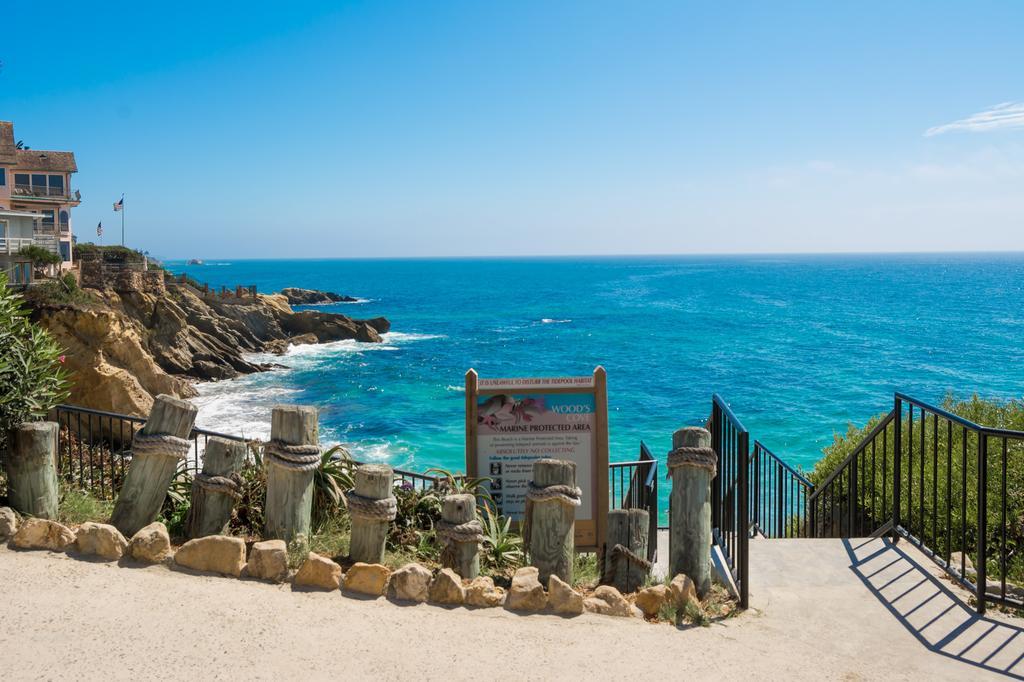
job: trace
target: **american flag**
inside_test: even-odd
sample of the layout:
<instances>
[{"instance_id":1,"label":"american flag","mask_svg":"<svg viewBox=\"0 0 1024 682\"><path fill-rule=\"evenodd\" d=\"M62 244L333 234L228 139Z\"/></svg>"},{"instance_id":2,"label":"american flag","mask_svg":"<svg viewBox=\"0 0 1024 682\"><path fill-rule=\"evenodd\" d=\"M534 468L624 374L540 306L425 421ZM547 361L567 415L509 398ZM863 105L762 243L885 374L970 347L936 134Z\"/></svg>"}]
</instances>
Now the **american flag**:
<instances>
[{"instance_id":1,"label":"american flag","mask_svg":"<svg viewBox=\"0 0 1024 682\"><path fill-rule=\"evenodd\" d=\"M102 222L99 222L96 229L97 236L102 236L103 233Z\"/></svg>"},{"instance_id":2,"label":"american flag","mask_svg":"<svg viewBox=\"0 0 1024 682\"><path fill-rule=\"evenodd\" d=\"M122 211L124 206L124 198L122 197L119 201L114 203L113 205L113 209L115 212L120 211Z\"/></svg>"}]
</instances>

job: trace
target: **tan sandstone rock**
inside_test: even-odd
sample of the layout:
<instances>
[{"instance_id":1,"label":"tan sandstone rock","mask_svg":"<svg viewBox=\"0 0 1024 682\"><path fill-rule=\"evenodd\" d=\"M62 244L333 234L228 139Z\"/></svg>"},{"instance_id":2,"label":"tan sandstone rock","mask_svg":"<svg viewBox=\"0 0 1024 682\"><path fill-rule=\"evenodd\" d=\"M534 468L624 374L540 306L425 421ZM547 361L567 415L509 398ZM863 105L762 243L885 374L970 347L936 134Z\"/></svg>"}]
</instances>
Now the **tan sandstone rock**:
<instances>
[{"instance_id":1,"label":"tan sandstone rock","mask_svg":"<svg viewBox=\"0 0 1024 682\"><path fill-rule=\"evenodd\" d=\"M371 596L381 596L385 593L391 572L388 568L380 564L372 564L357 562L344 574L344 590Z\"/></svg>"},{"instance_id":2,"label":"tan sandstone rock","mask_svg":"<svg viewBox=\"0 0 1024 682\"><path fill-rule=\"evenodd\" d=\"M327 590L335 590L339 589L342 577L342 571L341 566L329 559L311 552L296 574L293 580L294 586L308 587Z\"/></svg>"},{"instance_id":3,"label":"tan sandstone rock","mask_svg":"<svg viewBox=\"0 0 1024 682\"><path fill-rule=\"evenodd\" d=\"M79 553L86 555L94 555L110 561L117 561L126 553L128 542L117 528L111 525L90 522L86 522L79 527L76 537L76 548Z\"/></svg>"},{"instance_id":4,"label":"tan sandstone rock","mask_svg":"<svg viewBox=\"0 0 1024 682\"><path fill-rule=\"evenodd\" d=\"M17 513L9 507L2 507L0 510L0 539L5 539L15 535L18 529L19 521Z\"/></svg>"},{"instance_id":5,"label":"tan sandstone rock","mask_svg":"<svg viewBox=\"0 0 1024 682\"><path fill-rule=\"evenodd\" d=\"M428 600L432 574L430 570L417 563L413 562L405 565L392 573L390 580L390 593L392 598L399 600L418 602L424 602Z\"/></svg>"},{"instance_id":6,"label":"tan sandstone rock","mask_svg":"<svg viewBox=\"0 0 1024 682\"><path fill-rule=\"evenodd\" d=\"M589 612L618 617L632 617L635 609L615 587L607 585L602 585L597 588L591 597L584 600L584 607Z\"/></svg>"},{"instance_id":7,"label":"tan sandstone rock","mask_svg":"<svg viewBox=\"0 0 1024 682\"><path fill-rule=\"evenodd\" d=\"M288 577L288 560L286 543L282 540L276 539L254 543L249 554L247 566L247 572L249 577L277 582L282 582Z\"/></svg>"},{"instance_id":8,"label":"tan sandstone rock","mask_svg":"<svg viewBox=\"0 0 1024 682\"><path fill-rule=\"evenodd\" d=\"M578 615L584 612L583 595L577 592L567 583L554 574L550 574L548 585L548 604L554 612L569 615Z\"/></svg>"},{"instance_id":9,"label":"tan sandstone rock","mask_svg":"<svg viewBox=\"0 0 1024 682\"><path fill-rule=\"evenodd\" d=\"M670 583L669 588L671 602L676 609L681 612L685 607L687 603L691 601L698 605L700 604L696 594L694 582L684 574L677 574Z\"/></svg>"},{"instance_id":10,"label":"tan sandstone rock","mask_svg":"<svg viewBox=\"0 0 1024 682\"><path fill-rule=\"evenodd\" d=\"M55 521L36 518L27 518L21 524L13 538L12 543L15 547L22 549L39 549L55 551L63 551L75 541L75 533L65 526Z\"/></svg>"},{"instance_id":11,"label":"tan sandstone rock","mask_svg":"<svg viewBox=\"0 0 1024 682\"><path fill-rule=\"evenodd\" d=\"M640 609L646 617L653 617L657 615L661 609L668 601L670 597L670 592L668 586L662 584L648 587L640 591L637 595L635 603Z\"/></svg>"},{"instance_id":12,"label":"tan sandstone rock","mask_svg":"<svg viewBox=\"0 0 1024 682\"><path fill-rule=\"evenodd\" d=\"M238 577L245 565L245 544L242 538L219 535L214 535L195 539L188 541L177 550L174 557L175 564L198 571L208 571Z\"/></svg>"},{"instance_id":13,"label":"tan sandstone rock","mask_svg":"<svg viewBox=\"0 0 1024 682\"><path fill-rule=\"evenodd\" d=\"M142 528L134 534L129 542L128 553L135 560L147 563L163 563L172 553L169 535L165 525L160 522L154 522Z\"/></svg>"},{"instance_id":14,"label":"tan sandstone rock","mask_svg":"<svg viewBox=\"0 0 1024 682\"><path fill-rule=\"evenodd\" d=\"M485 576L478 576L466 587L465 596L465 601L466 605L478 607L495 607L500 606L504 603L506 596L503 588L495 586L492 578Z\"/></svg>"},{"instance_id":15,"label":"tan sandstone rock","mask_svg":"<svg viewBox=\"0 0 1024 682\"><path fill-rule=\"evenodd\" d=\"M429 598L431 602L444 605L462 605L465 600L465 591L460 578L452 569L445 568L440 570L434 578L429 588Z\"/></svg>"},{"instance_id":16,"label":"tan sandstone rock","mask_svg":"<svg viewBox=\"0 0 1024 682\"><path fill-rule=\"evenodd\" d=\"M535 567L522 567L515 572L506 601L506 607L513 610L524 611L540 611L546 606L547 596L539 580L539 570Z\"/></svg>"}]
</instances>

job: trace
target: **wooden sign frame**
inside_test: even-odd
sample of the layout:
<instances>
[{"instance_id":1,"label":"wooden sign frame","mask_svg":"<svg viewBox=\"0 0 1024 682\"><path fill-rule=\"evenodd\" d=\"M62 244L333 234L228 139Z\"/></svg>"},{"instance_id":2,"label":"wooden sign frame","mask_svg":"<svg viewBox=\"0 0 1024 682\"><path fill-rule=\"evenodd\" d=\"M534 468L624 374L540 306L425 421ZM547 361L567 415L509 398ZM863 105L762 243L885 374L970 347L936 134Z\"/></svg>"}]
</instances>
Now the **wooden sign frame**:
<instances>
[{"instance_id":1,"label":"wooden sign frame","mask_svg":"<svg viewBox=\"0 0 1024 682\"><path fill-rule=\"evenodd\" d=\"M575 546L577 551L597 551L605 542L609 501L609 455L607 403L607 374L603 367L599 366L594 369L592 377L567 377L481 380L474 368L467 371L465 379L466 431L466 470L470 477L488 477L489 471L478 471L478 405L481 396L508 394L584 394L593 396L594 406L593 431L591 441L591 469L593 473L593 490L584 490L584 500L589 500L591 519L578 519L575 524ZM577 485L584 486L578 480Z\"/></svg>"}]
</instances>

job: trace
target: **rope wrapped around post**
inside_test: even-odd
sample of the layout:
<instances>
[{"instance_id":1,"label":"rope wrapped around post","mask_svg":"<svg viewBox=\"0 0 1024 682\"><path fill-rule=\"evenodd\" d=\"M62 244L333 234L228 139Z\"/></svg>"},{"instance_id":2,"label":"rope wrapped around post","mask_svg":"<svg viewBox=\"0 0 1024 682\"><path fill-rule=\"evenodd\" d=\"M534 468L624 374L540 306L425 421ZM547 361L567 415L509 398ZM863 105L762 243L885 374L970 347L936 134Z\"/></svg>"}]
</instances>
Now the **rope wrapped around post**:
<instances>
[{"instance_id":1,"label":"rope wrapped around post","mask_svg":"<svg viewBox=\"0 0 1024 682\"><path fill-rule=\"evenodd\" d=\"M562 485L540 486L530 480L527 494L527 498L535 502L540 501L557 500L570 506L581 506L582 491L580 487L568 485Z\"/></svg>"},{"instance_id":2,"label":"rope wrapped around post","mask_svg":"<svg viewBox=\"0 0 1024 682\"><path fill-rule=\"evenodd\" d=\"M290 445L278 440L270 440L264 446L265 461L285 469L302 472L315 470L320 466L321 458L321 451L319 446L314 444Z\"/></svg>"},{"instance_id":3,"label":"rope wrapped around post","mask_svg":"<svg viewBox=\"0 0 1024 682\"><path fill-rule=\"evenodd\" d=\"M690 447L684 446L676 448L669 452L667 463L668 473L666 478L672 478L672 469L682 466L691 466L701 468L710 472L712 479L716 474L718 456L711 447Z\"/></svg>"},{"instance_id":4,"label":"rope wrapped around post","mask_svg":"<svg viewBox=\"0 0 1024 682\"><path fill-rule=\"evenodd\" d=\"M479 520L475 519L462 523L454 523L448 522L442 519L435 524L435 532L438 538L447 545L457 542L470 543L468 542L479 543L484 541L483 527Z\"/></svg>"},{"instance_id":5,"label":"rope wrapped around post","mask_svg":"<svg viewBox=\"0 0 1024 682\"><path fill-rule=\"evenodd\" d=\"M524 521L522 527L523 543L531 565L537 568L541 583L546 583L551 575L556 575L565 582L572 584L575 539L574 535L576 508L582 504L582 489L576 485L576 466L572 461L543 458L533 462L532 477L527 491Z\"/></svg>"},{"instance_id":6,"label":"rope wrapped around post","mask_svg":"<svg viewBox=\"0 0 1024 682\"><path fill-rule=\"evenodd\" d=\"M599 578L599 584L612 584L617 573L621 562L625 562L639 568L645 573L649 573L653 567L652 563L621 544L615 544L609 552L610 558L610 562L604 562L604 550L602 550L601 563L601 572Z\"/></svg>"},{"instance_id":7,"label":"rope wrapped around post","mask_svg":"<svg viewBox=\"0 0 1024 682\"><path fill-rule=\"evenodd\" d=\"M237 500L242 498L242 494L241 490L242 480L238 474L232 474L229 476L218 476L201 473L197 473L193 480L195 485L208 491L225 494Z\"/></svg>"},{"instance_id":8,"label":"rope wrapped around post","mask_svg":"<svg viewBox=\"0 0 1024 682\"><path fill-rule=\"evenodd\" d=\"M395 497L391 496L381 499L374 499L357 494L353 488L344 494L346 503L350 516L379 521L393 521L397 515L397 501Z\"/></svg>"},{"instance_id":9,"label":"rope wrapped around post","mask_svg":"<svg viewBox=\"0 0 1024 682\"><path fill-rule=\"evenodd\" d=\"M163 456L179 460L185 460L192 446L192 442L185 438L181 438L167 434L146 434L139 432L134 437L131 450L134 457L145 455Z\"/></svg>"}]
</instances>

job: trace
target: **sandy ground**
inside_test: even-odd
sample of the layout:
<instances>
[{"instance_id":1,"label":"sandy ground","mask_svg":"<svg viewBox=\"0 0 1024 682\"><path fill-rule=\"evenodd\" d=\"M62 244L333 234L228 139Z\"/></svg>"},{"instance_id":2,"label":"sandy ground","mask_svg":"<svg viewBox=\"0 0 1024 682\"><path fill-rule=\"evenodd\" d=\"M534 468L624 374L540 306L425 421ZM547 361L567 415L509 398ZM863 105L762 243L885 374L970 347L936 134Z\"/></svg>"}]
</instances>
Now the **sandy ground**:
<instances>
[{"instance_id":1,"label":"sandy ground","mask_svg":"<svg viewBox=\"0 0 1024 682\"><path fill-rule=\"evenodd\" d=\"M877 541L858 547L831 541L753 541L752 568L756 577L750 612L709 627L685 629L587 614L570 620L550 615L519 616L501 609L451 610L428 605L400 606L384 600L359 600L337 593L293 592L290 587L173 571L163 567L132 567L92 562L59 554L0 549L0 663L3 679L358 679L530 680L535 679L797 679L988 679L1008 670L1015 678L1024 640L1013 621L977 620L966 607L946 607L926 595L906 596L931 580L906 557ZM933 617L916 602L922 601L941 615ZM942 623L944 638L928 631ZM936 642L955 645L947 653Z\"/></svg>"}]
</instances>

